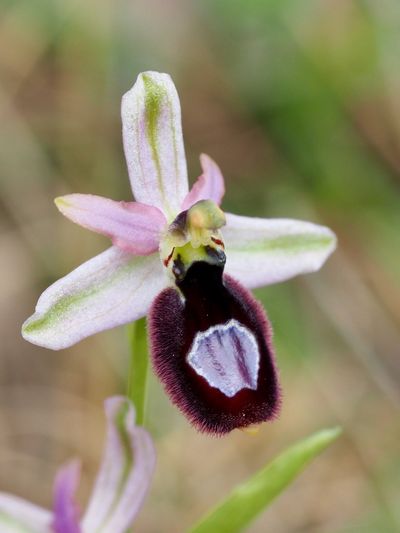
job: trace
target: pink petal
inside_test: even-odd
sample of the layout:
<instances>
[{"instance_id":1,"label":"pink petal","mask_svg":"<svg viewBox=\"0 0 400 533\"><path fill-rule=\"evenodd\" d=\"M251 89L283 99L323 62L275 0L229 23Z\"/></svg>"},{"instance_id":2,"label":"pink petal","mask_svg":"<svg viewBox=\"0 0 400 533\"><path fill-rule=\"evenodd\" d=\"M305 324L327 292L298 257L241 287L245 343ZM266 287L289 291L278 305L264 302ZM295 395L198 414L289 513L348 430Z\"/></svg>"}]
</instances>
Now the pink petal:
<instances>
[{"instance_id":1,"label":"pink petal","mask_svg":"<svg viewBox=\"0 0 400 533\"><path fill-rule=\"evenodd\" d=\"M84 533L125 533L131 524L142 504L150 485L155 466L155 451L150 435L142 428L135 426L135 414L133 406L127 398L121 397L114 397L106 400L105 405L108 424L106 445L101 466L90 501L87 511L82 521L82 528Z\"/></svg>"},{"instance_id":2,"label":"pink petal","mask_svg":"<svg viewBox=\"0 0 400 533\"><path fill-rule=\"evenodd\" d=\"M55 533L81 533L81 529L79 523L79 510L75 500L75 495L80 479L80 465L79 461L73 461L61 468L56 476L54 488L54 507L53 505L54 517L52 527Z\"/></svg>"},{"instance_id":3,"label":"pink petal","mask_svg":"<svg viewBox=\"0 0 400 533\"><path fill-rule=\"evenodd\" d=\"M203 172L194 184L192 188L185 198L182 205L182 210L188 209L196 202L207 199L212 200L218 205L220 205L225 192L224 178L219 167L210 157L205 154L201 154L200 160Z\"/></svg>"},{"instance_id":4,"label":"pink petal","mask_svg":"<svg viewBox=\"0 0 400 533\"><path fill-rule=\"evenodd\" d=\"M112 247L83 264L72 272L49 287L40 297L36 307L36 311L23 325L22 334L25 339L35 344L56 350L70 346L82 339L97 332L133 321L146 314L154 298L167 285L167 279L163 271L158 253L147 256L134 256L116 247Z\"/></svg>"},{"instance_id":5,"label":"pink petal","mask_svg":"<svg viewBox=\"0 0 400 533\"><path fill-rule=\"evenodd\" d=\"M334 234L329 228L308 222L288 219L268 219L244 217L230 214L226 214L227 223L222 232L226 250L227 263L224 271L249 288L254 288L280 282L298 275L318 270L336 247L336 238Z\"/></svg>"},{"instance_id":6,"label":"pink petal","mask_svg":"<svg viewBox=\"0 0 400 533\"><path fill-rule=\"evenodd\" d=\"M187 172L182 133L180 105L178 96L174 84L168 75L155 72L146 72L139 75L135 84L123 97L122 104L123 139L125 152L132 189L136 200L156 207L163 211L169 221L173 220L180 210L181 204L188 191Z\"/></svg>"},{"instance_id":7,"label":"pink petal","mask_svg":"<svg viewBox=\"0 0 400 533\"><path fill-rule=\"evenodd\" d=\"M0 529L1 533L14 533L21 530L27 533L52 533L51 524L52 516L50 511L41 508L33 504L18 497L8 494L0 493Z\"/></svg>"},{"instance_id":8,"label":"pink petal","mask_svg":"<svg viewBox=\"0 0 400 533\"><path fill-rule=\"evenodd\" d=\"M117 202L100 196L80 194L72 194L56 198L55 203L59 210L68 218L86 228L104 235L112 239L113 244L136 255L147 255L158 250L160 233L166 222L164 215L157 208L135 202Z\"/></svg>"}]
</instances>

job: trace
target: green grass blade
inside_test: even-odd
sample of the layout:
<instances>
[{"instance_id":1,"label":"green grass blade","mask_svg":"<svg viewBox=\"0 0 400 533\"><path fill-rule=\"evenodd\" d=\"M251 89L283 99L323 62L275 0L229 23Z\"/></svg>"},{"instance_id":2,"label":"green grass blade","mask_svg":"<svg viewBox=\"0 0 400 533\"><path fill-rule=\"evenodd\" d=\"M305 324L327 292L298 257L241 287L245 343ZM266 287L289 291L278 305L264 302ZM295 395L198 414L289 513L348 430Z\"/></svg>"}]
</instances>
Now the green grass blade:
<instances>
[{"instance_id":1,"label":"green grass blade","mask_svg":"<svg viewBox=\"0 0 400 533\"><path fill-rule=\"evenodd\" d=\"M149 363L147 344L146 325L146 320L143 318L138 320L129 326L130 354L129 370L127 390L127 395L134 405L136 412L136 425L144 425L145 415L147 384L148 367Z\"/></svg>"},{"instance_id":2,"label":"green grass blade","mask_svg":"<svg viewBox=\"0 0 400 533\"><path fill-rule=\"evenodd\" d=\"M311 460L324 450L327 446L337 438L341 431L340 427L320 431L314 434L290 447L265 467L245 482L237 486L226 499L213 509L191 529L189 533L233 533L241 531L263 510L298 476Z\"/></svg>"}]
</instances>

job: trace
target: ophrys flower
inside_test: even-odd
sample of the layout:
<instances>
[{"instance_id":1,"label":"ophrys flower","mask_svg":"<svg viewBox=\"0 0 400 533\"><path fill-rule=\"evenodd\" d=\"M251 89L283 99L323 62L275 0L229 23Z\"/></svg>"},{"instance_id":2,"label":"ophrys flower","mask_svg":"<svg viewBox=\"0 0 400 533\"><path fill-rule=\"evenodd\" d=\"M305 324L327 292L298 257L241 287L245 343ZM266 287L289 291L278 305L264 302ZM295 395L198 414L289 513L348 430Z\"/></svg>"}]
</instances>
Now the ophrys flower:
<instances>
[{"instance_id":1,"label":"ophrys flower","mask_svg":"<svg viewBox=\"0 0 400 533\"><path fill-rule=\"evenodd\" d=\"M78 461L73 461L60 469L55 479L53 506L52 512L10 494L0 493L0 524L2 533L14 533L18 531L29 533L126 533L139 510L149 488L155 465L155 451L150 435L142 428L135 426L135 412L128 399L120 397L106 399L105 406L108 425L106 445L101 466L86 512L81 516L75 497L80 475L80 465Z\"/></svg>"},{"instance_id":2,"label":"ophrys flower","mask_svg":"<svg viewBox=\"0 0 400 533\"><path fill-rule=\"evenodd\" d=\"M154 367L172 399L199 429L220 433L272 418L279 408L279 391L271 341L271 329L263 310L247 289L282 281L299 274L318 270L335 246L335 236L328 228L307 222L287 219L263 219L224 214L218 206L224 194L224 181L218 165L209 156L201 155L202 173L189 193L178 96L171 80L167 74L148 72L140 75L133 88L122 99L123 140L131 184L136 202L118 202L92 195L74 194L55 199L62 214L83 226L112 238L113 246L49 287L39 299L35 314L23 325L23 335L29 341L53 349L65 348L96 332L130 322L150 312L150 337Z\"/></svg>"}]
</instances>

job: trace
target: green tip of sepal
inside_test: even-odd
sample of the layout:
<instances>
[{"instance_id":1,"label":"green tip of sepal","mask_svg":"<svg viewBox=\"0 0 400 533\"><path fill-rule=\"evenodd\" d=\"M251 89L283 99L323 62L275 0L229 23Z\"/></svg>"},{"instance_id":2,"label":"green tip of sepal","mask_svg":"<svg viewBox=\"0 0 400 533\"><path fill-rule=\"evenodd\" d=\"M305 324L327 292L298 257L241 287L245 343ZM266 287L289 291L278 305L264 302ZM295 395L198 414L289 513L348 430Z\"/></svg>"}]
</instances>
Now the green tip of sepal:
<instances>
[{"instance_id":1,"label":"green tip of sepal","mask_svg":"<svg viewBox=\"0 0 400 533\"><path fill-rule=\"evenodd\" d=\"M60 211L64 208L68 207L71 205L66 199L64 196L59 196L54 199L54 203L56 206Z\"/></svg>"}]
</instances>

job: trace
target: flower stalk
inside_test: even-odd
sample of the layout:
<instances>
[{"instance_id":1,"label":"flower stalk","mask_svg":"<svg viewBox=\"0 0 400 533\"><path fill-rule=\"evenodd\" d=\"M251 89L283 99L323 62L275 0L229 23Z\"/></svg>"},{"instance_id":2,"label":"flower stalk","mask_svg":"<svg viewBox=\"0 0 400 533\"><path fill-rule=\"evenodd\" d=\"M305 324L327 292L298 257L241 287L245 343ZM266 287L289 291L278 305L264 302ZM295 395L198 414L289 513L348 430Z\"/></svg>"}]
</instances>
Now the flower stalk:
<instances>
[{"instance_id":1,"label":"flower stalk","mask_svg":"<svg viewBox=\"0 0 400 533\"><path fill-rule=\"evenodd\" d=\"M127 396L135 406L136 414L136 423L140 426L145 426L147 395L148 370L149 364L146 330L146 323L144 317L134 322L128 326L129 344L130 352L127 387Z\"/></svg>"}]
</instances>

